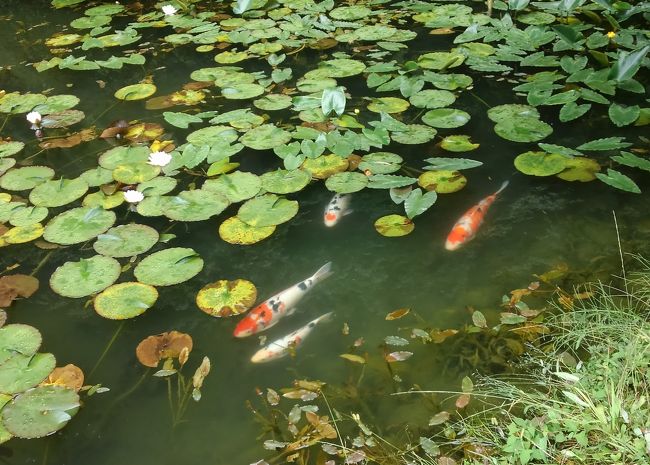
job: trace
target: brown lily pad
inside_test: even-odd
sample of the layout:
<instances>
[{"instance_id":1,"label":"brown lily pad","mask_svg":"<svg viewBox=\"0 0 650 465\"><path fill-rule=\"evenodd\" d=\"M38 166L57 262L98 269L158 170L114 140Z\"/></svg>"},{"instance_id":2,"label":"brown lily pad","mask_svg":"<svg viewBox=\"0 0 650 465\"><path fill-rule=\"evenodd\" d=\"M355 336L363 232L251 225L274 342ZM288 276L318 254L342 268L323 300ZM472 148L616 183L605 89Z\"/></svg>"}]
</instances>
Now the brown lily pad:
<instances>
[{"instance_id":1,"label":"brown lily pad","mask_svg":"<svg viewBox=\"0 0 650 465\"><path fill-rule=\"evenodd\" d=\"M141 364L145 366L155 368L158 364L160 360L170 358L177 358L185 347L189 353L194 345L190 335L176 331L171 331L155 335L149 336L139 343L136 349L136 355Z\"/></svg>"},{"instance_id":2,"label":"brown lily pad","mask_svg":"<svg viewBox=\"0 0 650 465\"><path fill-rule=\"evenodd\" d=\"M28 298L38 289L39 285L38 279L27 275L17 274L15 275L4 276L0 278L0 307L7 307L18 297Z\"/></svg>"},{"instance_id":3,"label":"brown lily pad","mask_svg":"<svg viewBox=\"0 0 650 465\"><path fill-rule=\"evenodd\" d=\"M78 367L72 364L69 364L62 367L56 367L48 377L42 384L66 386L78 392L84 384L84 375L82 370Z\"/></svg>"}]
</instances>

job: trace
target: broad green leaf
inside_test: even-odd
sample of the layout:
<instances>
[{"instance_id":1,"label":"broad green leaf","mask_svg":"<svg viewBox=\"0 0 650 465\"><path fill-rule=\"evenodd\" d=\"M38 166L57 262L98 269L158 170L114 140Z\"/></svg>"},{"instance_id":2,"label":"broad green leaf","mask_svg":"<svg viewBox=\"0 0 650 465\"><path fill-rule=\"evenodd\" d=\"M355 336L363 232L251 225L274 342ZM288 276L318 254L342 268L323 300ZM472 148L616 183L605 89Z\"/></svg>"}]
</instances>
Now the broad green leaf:
<instances>
[{"instance_id":1,"label":"broad green leaf","mask_svg":"<svg viewBox=\"0 0 650 465\"><path fill-rule=\"evenodd\" d=\"M608 169L606 174L600 173L596 173L595 176L603 182L611 186L624 191L634 193L641 193L641 191L637 184L631 179L627 176L623 174L618 171L612 169Z\"/></svg>"},{"instance_id":2,"label":"broad green leaf","mask_svg":"<svg viewBox=\"0 0 650 465\"><path fill-rule=\"evenodd\" d=\"M404 203L405 207L405 211L408 218L411 219L423 213L431 207L437 201L437 193L433 190L423 194L421 189L417 188L412 191L406 199Z\"/></svg>"}]
</instances>

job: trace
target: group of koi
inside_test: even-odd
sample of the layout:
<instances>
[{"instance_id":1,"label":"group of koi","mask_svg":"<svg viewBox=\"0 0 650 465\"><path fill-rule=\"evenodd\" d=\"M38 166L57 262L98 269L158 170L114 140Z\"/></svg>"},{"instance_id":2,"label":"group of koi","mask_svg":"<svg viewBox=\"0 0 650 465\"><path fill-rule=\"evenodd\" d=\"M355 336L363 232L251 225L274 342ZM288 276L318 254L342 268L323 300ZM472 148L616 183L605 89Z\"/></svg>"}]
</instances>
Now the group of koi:
<instances>
[{"instance_id":1,"label":"group of koi","mask_svg":"<svg viewBox=\"0 0 650 465\"><path fill-rule=\"evenodd\" d=\"M317 284L331 275L331 262L328 262L308 278L286 289L271 297L250 311L237 325L233 333L235 337L241 338L257 334L268 329L276 324L284 317L295 313L297 302ZM499 193L505 189L509 182L505 181L497 191L485 198L465 212L453 226L445 242L445 248L450 251L456 250L474 238L489 208L496 199ZM333 313L329 312L320 316L298 329L279 339L275 340L258 350L251 358L252 363L263 363L282 358L298 347L319 323L330 318ZM327 206L324 213L324 222L327 227L332 227L340 221L342 217L352 212L349 206L351 195L347 194L335 194Z\"/></svg>"}]
</instances>

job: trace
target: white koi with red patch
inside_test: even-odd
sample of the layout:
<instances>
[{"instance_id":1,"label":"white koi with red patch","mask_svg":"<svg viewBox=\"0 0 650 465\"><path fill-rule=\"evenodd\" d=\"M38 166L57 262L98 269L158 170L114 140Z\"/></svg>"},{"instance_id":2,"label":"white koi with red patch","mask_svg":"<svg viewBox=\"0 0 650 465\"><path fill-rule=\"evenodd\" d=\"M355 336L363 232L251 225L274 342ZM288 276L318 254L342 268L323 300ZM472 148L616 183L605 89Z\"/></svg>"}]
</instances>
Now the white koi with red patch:
<instances>
[{"instance_id":1,"label":"white koi with red patch","mask_svg":"<svg viewBox=\"0 0 650 465\"><path fill-rule=\"evenodd\" d=\"M293 313L296 304L314 285L330 276L332 274L330 261L324 265L310 277L279 293L271 297L250 311L237 325L233 333L235 337L246 337L263 331L273 326L284 316Z\"/></svg>"},{"instance_id":2,"label":"white koi with red patch","mask_svg":"<svg viewBox=\"0 0 650 465\"><path fill-rule=\"evenodd\" d=\"M333 314L330 312L313 320L304 326L281 338L272 342L259 350L251 357L251 362L256 363L263 363L272 361L284 357L289 354L291 350L295 350L300 345L316 326L320 322L329 318Z\"/></svg>"},{"instance_id":3,"label":"white koi with red patch","mask_svg":"<svg viewBox=\"0 0 650 465\"><path fill-rule=\"evenodd\" d=\"M352 213L353 210L349 209L349 205L352 195L336 193L333 197L325 209L324 214L324 222L327 227L332 227L338 223L342 217Z\"/></svg>"}]
</instances>

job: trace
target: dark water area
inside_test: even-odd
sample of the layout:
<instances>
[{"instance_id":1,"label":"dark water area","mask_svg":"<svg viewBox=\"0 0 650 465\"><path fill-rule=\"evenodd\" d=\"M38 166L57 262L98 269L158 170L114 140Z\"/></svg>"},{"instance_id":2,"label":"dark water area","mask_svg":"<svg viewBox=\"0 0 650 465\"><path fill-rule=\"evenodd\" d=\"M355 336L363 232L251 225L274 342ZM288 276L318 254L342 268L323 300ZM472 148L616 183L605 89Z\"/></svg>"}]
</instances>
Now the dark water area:
<instances>
[{"instance_id":1,"label":"dark water area","mask_svg":"<svg viewBox=\"0 0 650 465\"><path fill-rule=\"evenodd\" d=\"M497 324L502 294L535 280L534 276L565 263L577 278L606 280L621 269L614 211L623 252L649 254L650 242L649 173L639 172L635 179L644 192L638 196L613 189L600 182L570 183L553 177L541 178L520 174L513 166L513 158L536 144L512 144L493 134L494 123L485 116L487 107L517 101L508 83L474 74L474 89L464 92L453 106L471 113L473 119L459 131L481 144L477 150L459 155L482 161L484 166L466 171L467 187L455 194L440 194L436 205L417 219L414 232L402 238L383 238L372 228L376 218L404 210L392 202L386 190L367 189L352 195L351 213L332 229L323 225L323 210L333 195L320 181L289 197L300 201L300 212L268 239L251 246L234 246L219 239L217 229L222 220L237 213L233 205L218 217L195 223L173 223L164 218L144 218L122 206L116 209L119 224L136 221L176 235L173 247L192 247L206 261L203 270L188 282L161 289L156 306L137 318L119 322L99 318L88 299L69 299L56 295L47 284L52 272L66 261L95 255L91 243L48 251L26 244L0 248L0 266L20 265L15 271L28 274L47 256L36 274L42 285L33 297L13 303L8 322L34 325L43 335L42 351L54 353L60 366L72 362L86 372L86 384L100 383L111 391L85 398L83 407L65 428L51 436L32 440L13 439L1 446L0 463L68 465L250 464L270 455L256 438L261 430L245 403L256 398L256 389L289 387L294 379L318 379L337 386L359 372L338 355L349 352L354 339L364 337L365 343L358 353L370 354L361 388L368 393L367 411L391 434L405 428L426 431L429 417L435 412L412 397L392 397L393 384L382 359L382 341L387 334L408 337L412 328L459 328L471 322L469 307L482 311L491 325ZM158 110L146 110L143 102L118 102L112 95L119 88L153 74L160 95L171 93L190 80L189 74L200 67L215 66L212 53L194 53L191 43L151 57L144 66L125 65L122 70L81 71L53 70L37 73L30 64L50 56L42 41L80 15L72 9L52 10L48 2L4 1L0 31L0 87L6 91L72 93L82 99L78 107L86 113L85 124L104 128L117 119L157 122L165 125L167 138L182 143L189 131L167 125ZM218 279L246 278L257 285L259 301L305 278L331 260L334 274L316 287L299 303L297 312L266 333L270 342L327 312L334 312L333 320L318 326L294 356L260 366L249 361L259 346L259 338L236 339L231 335L238 318L211 318L196 308L195 295L202 286ZM210 358L213 367L203 386L201 402L191 402L183 423L172 429L165 382L137 363L135 347L146 336L172 330L189 333L195 341L189 364L193 370L204 354ZM412 340L408 348L415 356L402 364L393 364L402 391L416 386L431 390L458 389L458 382L468 372L449 365L437 354L438 346ZM111 147L107 141L99 139L68 149L53 149L38 156L37 163L53 167L58 174L71 178L97 165L97 155ZM443 243L452 225L467 209L498 189L504 180L511 182L492 206L475 240L455 252L446 251ZM572 147L604 135L610 123L606 115L563 125L556 120L557 110L544 108L541 117L554 127L553 143ZM393 143L378 150L398 153L409 167L421 169L424 157L451 156L433 142L410 146ZM269 151L246 150L237 156L241 170L261 174L282 162ZM424 31L403 55L451 48L451 40L442 36L430 39ZM35 138L20 114L7 123L1 136L33 142ZM352 94L349 109L367 105L360 97L373 94L360 78L339 79ZM294 78L313 67L322 54L310 50L294 68ZM416 315L395 321L385 321L385 314L406 306ZM247 71L269 68L261 59L247 66ZM155 48L166 31L153 33L150 41ZM620 134L639 135L639 128L630 127ZM184 188L196 179L188 177L178 184ZM218 109L237 109L238 100ZM343 335L343 324L349 325L349 335ZM130 280L130 269L119 280ZM27 153L37 152L34 143Z\"/></svg>"}]
</instances>

